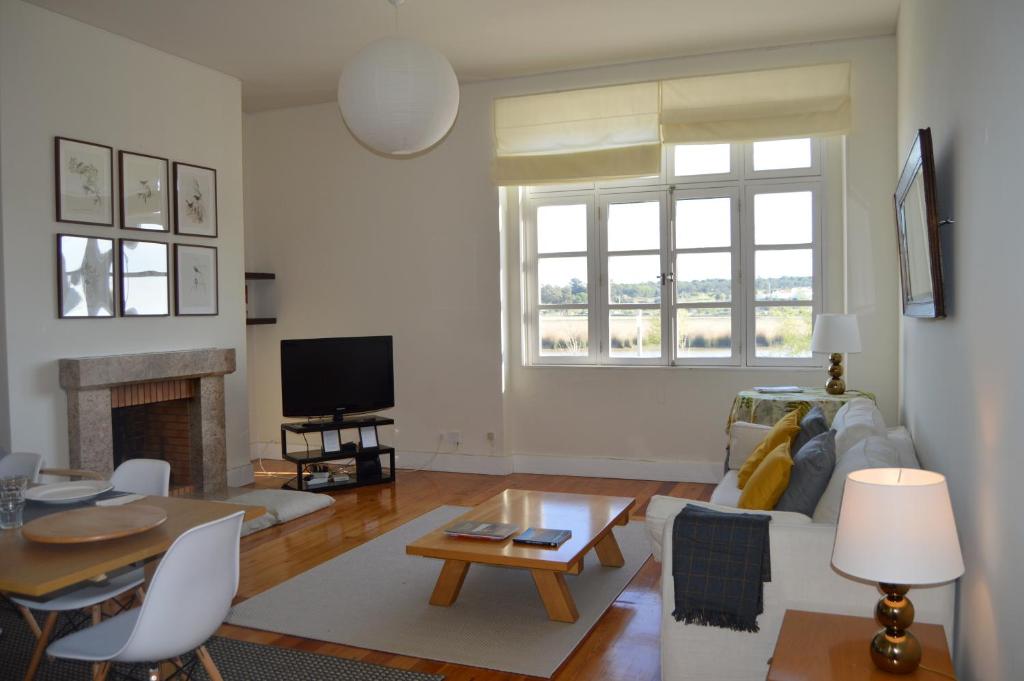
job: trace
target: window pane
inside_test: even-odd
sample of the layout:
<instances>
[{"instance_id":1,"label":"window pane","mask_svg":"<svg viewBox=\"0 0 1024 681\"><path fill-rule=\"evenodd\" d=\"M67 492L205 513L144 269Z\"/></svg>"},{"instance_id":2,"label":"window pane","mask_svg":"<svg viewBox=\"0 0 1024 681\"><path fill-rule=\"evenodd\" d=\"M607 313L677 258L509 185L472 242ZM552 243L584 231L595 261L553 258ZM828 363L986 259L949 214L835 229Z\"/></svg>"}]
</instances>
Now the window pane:
<instances>
[{"instance_id":1,"label":"window pane","mask_svg":"<svg viewBox=\"0 0 1024 681\"><path fill-rule=\"evenodd\" d=\"M682 308L677 310L677 346L676 353L678 358L711 358L732 357L731 331L731 308L702 308L690 309Z\"/></svg>"},{"instance_id":2,"label":"window pane","mask_svg":"<svg viewBox=\"0 0 1024 681\"><path fill-rule=\"evenodd\" d=\"M538 260L538 271L539 299L541 304L584 304L588 302L587 278L587 257L560 257L558 258L542 258Z\"/></svg>"},{"instance_id":3,"label":"window pane","mask_svg":"<svg viewBox=\"0 0 1024 681\"><path fill-rule=\"evenodd\" d=\"M691 145L677 145L674 149L674 170L676 176L688 176L729 173L731 169L730 144L693 144Z\"/></svg>"},{"instance_id":4,"label":"window pane","mask_svg":"<svg viewBox=\"0 0 1024 681\"><path fill-rule=\"evenodd\" d=\"M756 300L765 300L794 301L811 300L813 296L813 257L811 249L797 249L795 250L763 250L755 252L755 286Z\"/></svg>"},{"instance_id":5,"label":"window pane","mask_svg":"<svg viewBox=\"0 0 1024 681\"><path fill-rule=\"evenodd\" d=\"M608 251L639 250L652 250L660 248L660 205L656 200L647 202L623 203L613 203L608 206Z\"/></svg>"},{"instance_id":6,"label":"window pane","mask_svg":"<svg viewBox=\"0 0 1024 681\"><path fill-rule=\"evenodd\" d=\"M683 303L698 302L727 302L731 300L732 274L732 254L727 253L694 253L677 255L675 273L677 302Z\"/></svg>"},{"instance_id":7,"label":"window pane","mask_svg":"<svg viewBox=\"0 0 1024 681\"><path fill-rule=\"evenodd\" d=\"M727 197L719 198L676 200L676 248L694 248L729 247L731 242L731 224L732 214L731 199Z\"/></svg>"},{"instance_id":8,"label":"window pane","mask_svg":"<svg viewBox=\"0 0 1024 681\"><path fill-rule=\"evenodd\" d=\"M542 309L539 313L539 328L540 356L586 356L588 352L588 310L562 310Z\"/></svg>"},{"instance_id":9,"label":"window pane","mask_svg":"<svg viewBox=\"0 0 1024 681\"><path fill-rule=\"evenodd\" d=\"M609 347L611 357L657 358L661 356L661 317L660 310L645 309L625 310L618 309L609 311Z\"/></svg>"},{"instance_id":10,"label":"window pane","mask_svg":"<svg viewBox=\"0 0 1024 681\"><path fill-rule=\"evenodd\" d=\"M755 194L754 202L755 243L759 245L794 244L802 244L811 243L813 239L813 197L809 190L799 192L787 192Z\"/></svg>"},{"instance_id":11,"label":"window pane","mask_svg":"<svg viewBox=\"0 0 1024 681\"><path fill-rule=\"evenodd\" d=\"M548 253L586 251L587 247L587 204L574 204L572 205L550 205L537 207L537 253Z\"/></svg>"},{"instance_id":12,"label":"window pane","mask_svg":"<svg viewBox=\"0 0 1024 681\"><path fill-rule=\"evenodd\" d=\"M757 357L768 358L802 358L811 357L810 345L812 329L811 322L812 315L810 306L755 307L755 353Z\"/></svg>"},{"instance_id":13,"label":"window pane","mask_svg":"<svg viewBox=\"0 0 1024 681\"><path fill-rule=\"evenodd\" d=\"M812 166L811 153L811 138L794 139L754 142L753 147L753 167L755 171L802 168L808 168Z\"/></svg>"},{"instance_id":14,"label":"window pane","mask_svg":"<svg viewBox=\"0 0 1024 681\"><path fill-rule=\"evenodd\" d=\"M614 304L647 303L658 303L661 299L661 288L659 277L661 270L659 255L639 255L637 256L613 256L608 259L609 302Z\"/></svg>"}]
</instances>

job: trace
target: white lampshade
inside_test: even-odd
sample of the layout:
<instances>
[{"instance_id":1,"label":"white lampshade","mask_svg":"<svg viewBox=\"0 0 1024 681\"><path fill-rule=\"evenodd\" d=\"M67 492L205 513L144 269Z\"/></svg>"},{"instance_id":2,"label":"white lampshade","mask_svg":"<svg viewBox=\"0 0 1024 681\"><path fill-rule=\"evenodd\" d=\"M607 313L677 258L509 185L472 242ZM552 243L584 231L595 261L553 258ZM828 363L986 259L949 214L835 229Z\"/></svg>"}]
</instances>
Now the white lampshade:
<instances>
[{"instance_id":1,"label":"white lampshade","mask_svg":"<svg viewBox=\"0 0 1024 681\"><path fill-rule=\"evenodd\" d=\"M399 37L388 37L376 41L362 49L345 67L339 79L338 104L345 122L353 134L366 145L381 153L395 155L411 155L429 148L443 138L453 125L459 106L459 85L452 67L440 52L411 39Z\"/></svg>"},{"instance_id":2,"label":"white lampshade","mask_svg":"<svg viewBox=\"0 0 1024 681\"><path fill-rule=\"evenodd\" d=\"M964 570L956 527L945 478L941 474L917 469L880 468L855 471L847 476L836 534L832 563L837 569L854 577L884 583L908 585L936 584L956 579Z\"/></svg>"},{"instance_id":3,"label":"white lampshade","mask_svg":"<svg viewBox=\"0 0 1024 681\"><path fill-rule=\"evenodd\" d=\"M830 353L859 353L861 349L861 344L858 324L856 315L848 314L819 314L816 318L811 341L811 352Z\"/></svg>"}]
</instances>

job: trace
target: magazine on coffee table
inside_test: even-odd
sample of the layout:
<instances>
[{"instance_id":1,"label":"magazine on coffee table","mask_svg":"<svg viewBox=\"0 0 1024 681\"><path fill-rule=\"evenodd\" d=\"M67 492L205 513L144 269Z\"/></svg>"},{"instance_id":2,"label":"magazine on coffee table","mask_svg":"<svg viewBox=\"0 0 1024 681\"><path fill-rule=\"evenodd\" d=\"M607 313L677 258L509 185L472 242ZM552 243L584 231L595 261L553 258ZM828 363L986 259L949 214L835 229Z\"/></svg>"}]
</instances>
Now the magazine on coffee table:
<instances>
[{"instance_id":1,"label":"magazine on coffee table","mask_svg":"<svg viewBox=\"0 0 1024 681\"><path fill-rule=\"evenodd\" d=\"M518 530L517 526L511 524L476 521L463 521L449 527L444 530L447 535L453 537L500 541L506 539Z\"/></svg>"},{"instance_id":2,"label":"magazine on coffee table","mask_svg":"<svg viewBox=\"0 0 1024 681\"><path fill-rule=\"evenodd\" d=\"M572 531L565 529L556 529L534 528L530 527L524 532L513 539L513 543L541 546L555 548L559 546L572 536Z\"/></svg>"}]
</instances>

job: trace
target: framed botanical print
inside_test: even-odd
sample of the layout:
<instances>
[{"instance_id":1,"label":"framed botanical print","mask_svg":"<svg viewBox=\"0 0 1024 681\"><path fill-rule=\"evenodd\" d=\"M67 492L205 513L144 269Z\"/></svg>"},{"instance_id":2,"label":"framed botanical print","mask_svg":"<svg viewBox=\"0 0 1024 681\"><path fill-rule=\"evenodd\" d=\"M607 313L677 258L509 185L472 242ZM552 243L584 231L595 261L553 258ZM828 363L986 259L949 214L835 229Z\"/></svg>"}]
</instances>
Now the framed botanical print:
<instances>
[{"instance_id":1,"label":"framed botanical print","mask_svg":"<svg viewBox=\"0 0 1024 681\"><path fill-rule=\"evenodd\" d=\"M114 304L114 239L57 234L58 294L58 318L111 318L115 317Z\"/></svg>"},{"instance_id":2,"label":"framed botanical print","mask_svg":"<svg viewBox=\"0 0 1024 681\"><path fill-rule=\"evenodd\" d=\"M174 253L176 282L175 313L180 316L218 315L218 276L217 249L213 247L176 244Z\"/></svg>"},{"instance_id":3,"label":"framed botanical print","mask_svg":"<svg viewBox=\"0 0 1024 681\"><path fill-rule=\"evenodd\" d=\"M119 241L121 288L121 316L126 317L151 316L169 316L169 264L168 243L122 239Z\"/></svg>"},{"instance_id":4,"label":"framed botanical print","mask_svg":"<svg viewBox=\"0 0 1024 681\"><path fill-rule=\"evenodd\" d=\"M169 207L169 163L167 159L133 152L119 151L118 156L120 183L120 211L121 227L125 229L164 232L170 232Z\"/></svg>"},{"instance_id":5,"label":"framed botanical print","mask_svg":"<svg viewBox=\"0 0 1024 681\"><path fill-rule=\"evenodd\" d=\"M92 225L113 226L112 165L114 152L111 147L63 137L55 137L55 177L56 221Z\"/></svg>"},{"instance_id":6,"label":"framed botanical print","mask_svg":"<svg viewBox=\"0 0 1024 681\"><path fill-rule=\"evenodd\" d=\"M212 237L218 237L216 169L174 162L175 232L184 235Z\"/></svg>"}]
</instances>

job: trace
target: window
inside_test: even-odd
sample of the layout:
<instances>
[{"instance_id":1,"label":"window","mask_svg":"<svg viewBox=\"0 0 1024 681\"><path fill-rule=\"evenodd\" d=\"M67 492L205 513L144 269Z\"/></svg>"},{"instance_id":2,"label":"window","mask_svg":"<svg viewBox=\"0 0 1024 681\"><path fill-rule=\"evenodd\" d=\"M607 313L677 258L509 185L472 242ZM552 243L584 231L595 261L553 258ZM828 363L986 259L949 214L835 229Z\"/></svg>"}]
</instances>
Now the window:
<instances>
[{"instance_id":1,"label":"window","mask_svg":"<svg viewBox=\"0 0 1024 681\"><path fill-rule=\"evenodd\" d=\"M528 361L533 364L618 364L757 366L810 364L811 325L822 299L820 268L822 198L826 179L821 169L819 139L803 138L736 144L677 145L666 148L661 176L636 180L522 189L524 313Z\"/></svg>"}]
</instances>

